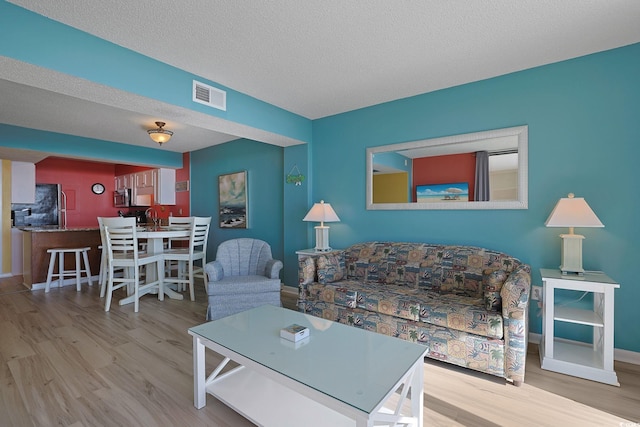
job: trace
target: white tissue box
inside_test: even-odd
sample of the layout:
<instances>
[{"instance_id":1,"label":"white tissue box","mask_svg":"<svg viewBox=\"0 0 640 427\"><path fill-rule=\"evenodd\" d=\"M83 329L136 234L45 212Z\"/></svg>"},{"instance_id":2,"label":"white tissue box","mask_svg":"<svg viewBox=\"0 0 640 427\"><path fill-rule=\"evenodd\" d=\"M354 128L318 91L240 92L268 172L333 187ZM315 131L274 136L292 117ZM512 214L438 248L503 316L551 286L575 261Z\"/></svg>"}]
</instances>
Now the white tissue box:
<instances>
[{"instance_id":1,"label":"white tissue box","mask_svg":"<svg viewBox=\"0 0 640 427\"><path fill-rule=\"evenodd\" d=\"M292 324L280 330L280 337L293 342L297 342L309 336L309 329L304 326L296 324Z\"/></svg>"}]
</instances>

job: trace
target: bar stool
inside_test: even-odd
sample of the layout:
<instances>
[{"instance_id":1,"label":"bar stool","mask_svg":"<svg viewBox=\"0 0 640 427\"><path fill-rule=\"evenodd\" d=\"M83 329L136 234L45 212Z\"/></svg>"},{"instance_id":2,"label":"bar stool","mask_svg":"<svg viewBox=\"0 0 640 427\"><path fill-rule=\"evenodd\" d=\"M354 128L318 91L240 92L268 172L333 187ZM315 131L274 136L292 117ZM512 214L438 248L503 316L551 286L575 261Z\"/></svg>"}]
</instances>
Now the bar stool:
<instances>
[{"instance_id":1,"label":"bar stool","mask_svg":"<svg viewBox=\"0 0 640 427\"><path fill-rule=\"evenodd\" d=\"M91 247L83 247L81 248L56 248L48 249L47 251L50 255L50 261L49 265L45 292L49 292L51 282L55 275L58 279L59 287L63 286L64 277L76 277L76 287L77 291L81 291L82 270L84 272L88 281L89 285L93 285L91 277L90 266L88 260L88 252ZM75 270L64 270L64 257L65 253L75 253ZM54 269L56 257L58 257L58 273L54 273ZM81 269L80 253L82 254L84 265L84 269Z\"/></svg>"}]
</instances>

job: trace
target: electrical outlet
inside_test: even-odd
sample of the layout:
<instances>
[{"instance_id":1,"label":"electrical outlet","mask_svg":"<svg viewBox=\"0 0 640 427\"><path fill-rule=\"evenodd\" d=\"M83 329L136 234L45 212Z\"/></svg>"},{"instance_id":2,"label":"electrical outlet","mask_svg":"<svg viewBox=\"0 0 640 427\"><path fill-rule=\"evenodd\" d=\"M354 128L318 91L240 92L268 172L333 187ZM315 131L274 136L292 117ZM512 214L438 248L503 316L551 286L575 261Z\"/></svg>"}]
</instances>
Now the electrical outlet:
<instances>
[{"instance_id":1,"label":"electrical outlet","mask_svg":"<svg viewBox=\"0 0 640 427\"><path fill-rule=\"evenodd\" d=\"M532 286L532 288L531 299L534 300L538 301L542 300L542 295L543 287L541 286Z\"/></svg>"}]
</instances>

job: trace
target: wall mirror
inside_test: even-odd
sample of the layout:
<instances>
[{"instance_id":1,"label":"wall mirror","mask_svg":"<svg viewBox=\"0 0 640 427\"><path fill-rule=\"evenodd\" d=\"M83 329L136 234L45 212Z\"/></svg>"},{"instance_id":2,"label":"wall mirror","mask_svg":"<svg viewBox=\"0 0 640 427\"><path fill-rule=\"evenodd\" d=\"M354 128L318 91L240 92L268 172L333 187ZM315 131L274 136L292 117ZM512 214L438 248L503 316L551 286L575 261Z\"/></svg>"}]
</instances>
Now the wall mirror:
<instances>
[{"instance_id":1,"label":"wall mirror","mask_svg":"<svg viewBox=\"0 0 640 427\"><path fill-rule=\"evenodd\" d=\"M368 210L488 209L528 209L528 126L508 128L366 148L366 201Z\"/></svg>"}]
</instances>

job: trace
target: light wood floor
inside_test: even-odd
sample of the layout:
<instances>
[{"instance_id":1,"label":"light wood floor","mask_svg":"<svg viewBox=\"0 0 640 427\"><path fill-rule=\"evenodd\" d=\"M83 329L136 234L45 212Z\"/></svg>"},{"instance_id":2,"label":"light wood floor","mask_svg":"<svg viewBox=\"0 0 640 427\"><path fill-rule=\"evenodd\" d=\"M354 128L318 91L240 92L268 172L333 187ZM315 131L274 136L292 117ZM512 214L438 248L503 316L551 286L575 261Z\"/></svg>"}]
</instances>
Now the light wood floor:
<instances>
[{"instance_id":1,"label":"light wood floor","mask_svg":"<svg viewBox=\"0 0 640 427\"><path fill-rule=\"evenodd\" d=\"M186 328L205 322L206 296L200 281L195 302L167 300L160 302L151 296L142 298L139 313L134 314L131 306L113 306L110 313L104 313L97 286L84 286L78 294L73 286L52 290L49 294L39 291L30 292L15 283L15 279L0 280L0 426L251 426L249 422L208 395L206 408L197 411L193 406L192 373L192 342ZM519 388L506 384L503 380L434 361L425 361L425 426L630 426L640 424L640 366L615 363L621 387L614 387L540 370L536 345L530 347L525 384ZM220 359L215 354L207 353L211 370ZM285 306L293 307L293 299L283 296Z\"/></svg>"}]
</instances>

